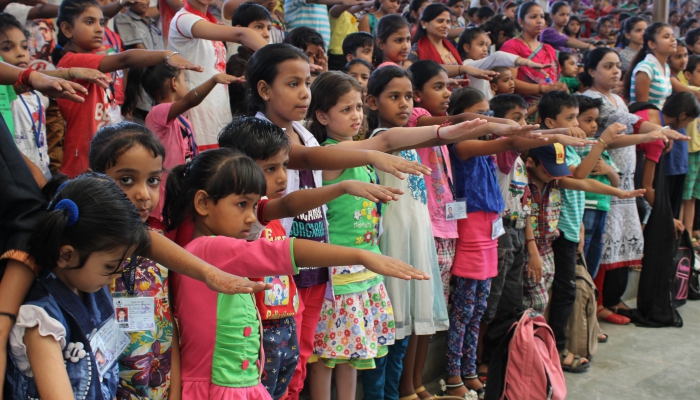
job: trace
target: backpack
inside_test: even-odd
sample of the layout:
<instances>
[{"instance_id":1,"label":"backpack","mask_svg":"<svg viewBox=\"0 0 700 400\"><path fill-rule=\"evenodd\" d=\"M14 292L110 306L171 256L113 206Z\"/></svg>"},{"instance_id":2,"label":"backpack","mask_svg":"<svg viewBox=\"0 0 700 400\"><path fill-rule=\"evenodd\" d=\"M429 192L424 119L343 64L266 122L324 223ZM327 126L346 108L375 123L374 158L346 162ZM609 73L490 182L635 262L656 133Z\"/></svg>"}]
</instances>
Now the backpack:
<instances>
[{"instance_id":1,"label":"backpack","mask_svg":"<svg viewBox=\"0 0 700 400\"><path fill-rule=\"evenodd\" d=\"M696 258L691 269L690 274L688 297L689 300L700 300L700 258Z\"/></svg>"},{"instance_id":2,"label":"backpack","mask_svg":"<svg viewBox=\"0 0 700 400\"><path fill-rule=\"evenodd\" d=\"M531 309L527 309L522 315L518 322L513 325L496 349L489 367L487 382L488 386L485 397L486 400L541 400L545 399L562 400L566 397L566 386L552 330L547 324L543 316Z\"/></svg>"},{"instance_id":3,"label":"backpack","mask_svg":"<svg viewBox=\"0 0 700 400\"><path fill-rule=\"evenodd\" d=\"M672 262L675 272L673 277L672 292L672 303L674 307L679 307L685 304L689 294L689 281L694 263L694 253L688 231L684 231L680 237L676 241L677 249Z\"/></svg>"},{"instance_id":4,"label":"backpack","mask_svg":"<svg viewBox=\"0 0 700 400\"><path fill-rule=\"evenodd\" d=\"M566 334L567 340L566 348L573 354L578 354L590 360L596 354L598 346L598 339L599 325L597 317L597 311L596 288L590 275L587 270L584 258L580 256L576 266L576 298L568 322Z\"/></svg>"}]
</instances>

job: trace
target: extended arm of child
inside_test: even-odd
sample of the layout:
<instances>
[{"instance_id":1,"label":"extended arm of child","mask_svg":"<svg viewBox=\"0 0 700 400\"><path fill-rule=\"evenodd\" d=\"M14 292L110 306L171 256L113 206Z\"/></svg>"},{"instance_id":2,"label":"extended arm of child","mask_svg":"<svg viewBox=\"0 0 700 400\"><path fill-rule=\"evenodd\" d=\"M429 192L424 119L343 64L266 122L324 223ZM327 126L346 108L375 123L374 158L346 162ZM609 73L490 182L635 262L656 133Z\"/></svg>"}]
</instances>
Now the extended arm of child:
<instances>
[{"instance_id":1,"label":"extended arm of child","mask_svg":"<svg viewBox=\"0 0 700 400\"><path fill-rule=\"evenodd\" d=\"M188 110L199 105L210 92L214 89L217 84L221 84L242 83L246 80L242 77L237 77L225 74L217 74L202 84L190 91L182 98L174 102L170 108L167 119L168 123L187 111Z\"/></svg>"},{"instance_id":2,"label":"extended arm of child","mask_svg":"<svg viewBox=\"0 0 700 400\"><path fill-rule=\"evenodd\" d=\"M397 189L354 180L347 180L338 183L317 188L292 192L279 199L270 200L265 207L264 214L264 219L268 221L285 218L298 216L310 210L320 207L337 198L345 194L365 198L373 202L381 201L383 203L394 200L398 200L398 195L404 194L402 190Z\"/></svg>"},{"instance_id":3,"label":"extended arm of child","mask_svg":"<svg viewBox=\"0 0 700 400\"><path fill-rule=\"evenodd\" d=\"M216 41L233 42L242 44L242 45L255 51L268 44L266 40L254 30L246 27L234 27L214 24L203 19L193 24L191 30L192 34L195 38Z\"/></svg>"},{"instance_id":4,"label":"extended arm of child","mask_svg":"<svg viewBox=\"0 0 700 400\"><path fill-rule=\"evenodd\" d=\"M40 335L38 326L26 330L24 337L27 355L36 384L41 398L49 400L63 400L75 398L65 364L62 350L59 343L53 335L44 336Z\"/></svg>"},{"instance_id":5,"label":"extended arm of child","mask_svg":"<svg viewBox=\"0 0 700 400\"><path fill-rule=\"evenodd\" d=\"M591 173L602 153L610 144L624 136L622 133L626 131L626 126L619 123L612 124L602 133L597 142L590 151L588 155L583 159L579 165L575 167L571 166L572 177L578 179L584 179Z\"/></svg>"},{"instance_id":6,"label":"extended arm of child","mask_svg":"<svg viewBox=\"0 0 700 400\"><path fill-rule=\"evenodd\" d=\"M87 95L87 90L82 86L76 83L57 78L52 77L36 71L30 73L28 80L29 86L36 90L40 91L51 97L58 98L63 98L77 102L84 102L84 98L76 94L77 91ZM5 85L14 85L18 80L23 69L18 68L4 62L0 62L0 84Z\"/></svg>"},{"instance_id":7,"label":"extended arm of child","mask_svg":"<svg viewBox=\"0 0 700 400\"><path fill-rule=\"evenodd\" d=\"M185 69L200 72L204 71L202 67L194 64L178 54L170 50L151 50L131 49L119 53L113 54L103 57L98 69L103 72L111 72L136 67L146 67L168 62L170 66L180 69Z\"/></svg>"},{"instance_id":8,"label":"extended arm of child","mask_svg":"<svg viewBox=\"0 0 700 400\"><path fill-rule=\"evenodd\" d=\"M54 70L46 70L40 71L46 75L61 78L67 80L77 79L84 80L94 83L105 89L107 89L112 81L111 77L97 70L86 68L72 67L70 68L62 68Z\"/></svg>"},{"instance_id":9,"label":"extended arm of child","mask_svg":"<svg viewBox=\"0 0 700 400\"><path fill-rule=\"evenodd\" d=\"M559 187L567 189L577 190L606 195L615 196L621 199L626 199L630 198L641 197L647 191L644 189L639 189L631 191L624 191L618 188L615 188L592 179L578 179L570 177L562 177L559 183Z\"/></svg>"},{"instance_id":10,"label":"extended arm of child","mask_svg":"<svg viewBox=\"0 0 700 400\"><path fill-rule=\"evenodd\" d=\"M534 237L534 233L528 217L525 226L526 249L529 255L527 268L528 277L535 282L540 282L542 278L542 273L543 269L542 262Z\"/></svg>"},{"instance_id":11,"label":"extended arm of child","mask_svg":"<svg viewBox=\"0 0 700 400\"><path fill-rule=\"evenodd\" d=\"M615 187L619 187L620 181L620 177L613 167L605 162L603 158L599 158L596 163L592 171L591 170L591 175L606 175L610 182L610 186Z\"/></svg>"},{"instance_id":12,"label":"extended arm of child","mask_svg":"<svg viewBox=\"0 0 700 400\"><path fill-rule=\"evenodd\" d=\"M584 144L587 140L562 134L553 134L545 133L532 138L526 137L506 137L495 140L482 141L478 140L464 141L460 142L455 145L455 150L460 159L465 160L472 157L489 155L511 150L522 152L529 149L553 143L560 143L574 146Z\"/></svg>"}]
</instances>

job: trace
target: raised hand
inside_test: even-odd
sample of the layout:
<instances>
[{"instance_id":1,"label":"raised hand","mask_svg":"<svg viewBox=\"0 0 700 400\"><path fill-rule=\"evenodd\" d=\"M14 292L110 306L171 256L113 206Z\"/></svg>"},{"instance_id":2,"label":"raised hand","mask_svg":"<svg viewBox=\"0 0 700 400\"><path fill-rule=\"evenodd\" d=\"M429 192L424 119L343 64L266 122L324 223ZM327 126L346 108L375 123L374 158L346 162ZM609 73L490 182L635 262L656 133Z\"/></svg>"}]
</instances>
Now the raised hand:
<instances>
[{"instance_id":1,"label":"raised hand","mask_svg":"<svg viewBox=\"0 0 700 400\"><path fill-rule=\"evenodd\" d=\"M385 203L391 201L396 201L400 198L398 196L404 193L401 189L394 188L375 184L353 180L345 180L340 183L346 194L358 197L362 197L374 202L382 201L380 202Z\"/></svg>"},{"instance_id":2,"label":"raised hand","mask_svg":"<svg viewBox=\"0 0 700 400\"><path fill-rule=\"evenodd\" d=\"M107 89L112 81L111 77L99 71L94 69L75 67L71 67L69 70L69 76L73 79L79 79L88 81L94 83L103 88Z\"/></svg>"},{"instance_id":3,"label":"raised hand","mask_svg":"<svg viewBox=\"0 0 700 400\"><path fill-rule=\"evenodd\" d=\"M557 135L556 137L556 141L561 144L565 146L573 146L575 147L580 146L584 146L587 144L594 144L597 142L586 138L582 138L577 136Z\"/></svg>"},{"instance_id":4,"label":"raised hand","mask_svg":"<svg viewBox=\"0 0 700 400\"><path fill-rule=\"evenodd\" d=\"M443 126L439 128L440 132L440 138L446 140L450 140L457 139L462 136L466 134L471 133L476 127L489 123L485 120L481 119L477 119L469 120L453 125Z\"/></svg>"},{"instance_id":5,"label":"raised hand","mask_svg":"<svg viewBox=\"0 0 700 400\"><path fill-rule=\"evenodd\" d=\"M419 280L426 280L431 279L429 275L399 260L382 255L367 251L363 251L361 256L363 260L362 265L369 270L381 275L394 277L406 280L414 279Z\"/></svg>"},{"instance_id":6,"label":"raised hand","mask_svg":"<svg viewBox=\"0 0 700 400\"><path fill-rule=\"evenodd\" d=\"M612 124L606 128L600 136L600 140L602 140L606 145L610 145L613 141L619 137L624 136L624 133L628 128L623 124L617 122Z\"/></svg>"},{"instance_id":7,"label":"raised hand","mask_svg":"<svg viewBox=\"0 0 700 400\"><path fill-rule=\"evenodd\" d=\"M391 174L400 179L404 179L402 172L414 175L419 175L423 174L428 175L433 172L431 169L417 162L406 161L404 158L373 150L370 156L371 164L377 169Z\"/></svg>"},{"instance_id":8,"label":"raised hand","mask_svg":"<svg viewBox=\"0 0 700 400\"><path fill-rule=\"evenodd\" d=\"M491 133L500 136L515 136L529 138L535 138L547 141L548 139L542 136L543 131L536 130L539 128L539 124L530 125L526 125L522 126L516 123L515 125L509 124L495 124L491 123L492 128Z\"/></svg>"},{"instance_id":9,"label":"raised hand","mask_svg":"<svg viewBox=\"0 0 700 400\"><path fill-rule=\"evenodd\" d=\"M643 196L646 192L646 189L636 189L638 190L628 191L624 191L620 190L618 194L615 196L621 199L626 199L639 197Z\"/></svg>"},{"instance_id":10,"label":"raised hand","mask_svg":"<svg viewBox=\"0 0 700 400\"><path fill-rule=\"evenodd\" d=\"M167 64L174 68L192 70L192 71L201 72L204 70L200 65L194 64L178 54L172 54L167 60Z\"/></svg>"},{"instance_id":11,"label":"raised hand","mask_svg":"<svg viewBox=\"0 0 700 400\"><path fill-rule=\"evenodd\" d=\"M245 83L245 77L238 77L226 74L217 74L212 77L212 78L215 83L220 84L243 83Z\"/></svg>"},{"instance_id":12,"label":"raised hand","mask_svg":"<svg viewBox=\"0 0 700 400\"><path fill-rule=\"evenodd\" d=\"M217 268L210 268L206 273L204 282L210 290L220 293L228 294L251 293L262 291L268 289L272 289L272 284L270 283L266 284L262 282L254 282L247 279L223 271Z\"/></svg>"},{"instance_id":13,"label":"raised hand","mask_svg":"<svg viewBox=\"0 0 700 400\"><path fill-rule=\"evenodd\" d=\"M87 89L77 83L54 77L49 76L37 71L35 71L30 73L28 80L29 85L36 90L40 91L51 97L66 99L81 103L84 102L84 98L78 95L77 92L87 95L88 93Z\"/></svg>"}]
</instances>

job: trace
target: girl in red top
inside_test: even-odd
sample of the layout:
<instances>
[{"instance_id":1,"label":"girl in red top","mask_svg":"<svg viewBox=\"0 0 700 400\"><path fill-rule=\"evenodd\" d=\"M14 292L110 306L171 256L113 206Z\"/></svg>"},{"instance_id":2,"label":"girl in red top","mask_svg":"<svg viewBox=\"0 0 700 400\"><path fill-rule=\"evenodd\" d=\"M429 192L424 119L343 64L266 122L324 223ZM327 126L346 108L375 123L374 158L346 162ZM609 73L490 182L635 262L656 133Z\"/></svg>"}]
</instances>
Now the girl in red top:
<instances>
[{"instance_id":1,"label":"girl in red top","mask_svg":"<svg viewBox=\"0 0 700 400\"><path fill-rule=\"evenodd\" d=\"M61 3L57 22L59 26L58 43L52 55L54 61L59 68L82 67L96 69L102 72L111 72L131 67L144 67L166 62L173 67L201 71L201 67L193 64L171 51L151 51L135 49L108 56L92 54L92 51L101 47L104 40L104 17L98 3L93 0L66 0ZM66 122L66 134L64 140L64 156L61 171L71 178L87 170L89 145L94 134L101 127L121 120L121 114L111 90L102 88L93 83L78 81L88 89L84 104L80 105L58 98L58 104Z\"/></svg>"}]
</instances>

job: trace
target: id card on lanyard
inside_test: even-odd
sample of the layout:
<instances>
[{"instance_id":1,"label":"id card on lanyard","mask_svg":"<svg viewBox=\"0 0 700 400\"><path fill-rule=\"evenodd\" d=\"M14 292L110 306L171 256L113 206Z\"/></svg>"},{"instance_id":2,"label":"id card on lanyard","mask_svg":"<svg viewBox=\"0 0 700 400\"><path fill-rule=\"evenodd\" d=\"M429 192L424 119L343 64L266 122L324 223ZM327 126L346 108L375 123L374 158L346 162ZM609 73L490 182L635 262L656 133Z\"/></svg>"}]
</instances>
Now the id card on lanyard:
<instances>
[{"instance_id":1,"label":"id card on lanyard","mask_svg":"<svg viewBox=\"0 0 700 400\"><path fill-rule=\"evenodd\" d=\"M18 95L24 107L32 124L32 129L34 136L37 149L39 153L40 158L43 162L43 155L41 151L40 151L44 144L44 136L42 133L44 121L44 114L43 107L40 96L34 91L30 91L36 98L39 110L38 111L38 121L35 122L34 115L22 95Z\"/></svg>"},{"instance_id":2,"label":"id card on lanyard","mask_svg":"<svg viewBox=\"0 0 700 400\"><path fill-rule=\"evenodd\" d=\"M198 154L197 146L194 139L193 131L190 125L185 118L178 114L178 119L186 131L186 135L183 135L183 139L187 139L190 147L191 153L190 158L186 157L185 162L188 163Z\"/></svg>"},{"instance_id":3,"label":"id card on lanyard","mask_svg":"<svg viewBox=\"0 0 700 400\"><path fill-rule=\"evenodd\" d=\"M467 218L467 208L466 199L458 199L454 189L454 185L450 176L450 169L448 168L445 156L442 151L442 146L438 146L437 149L438 157L441 158L445 176L447 177L448 184L454 201L445 204L445 219L448 221L452 221Z\"/></svg>"}]
</instances>

